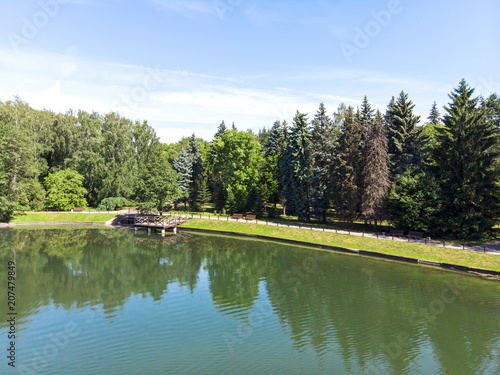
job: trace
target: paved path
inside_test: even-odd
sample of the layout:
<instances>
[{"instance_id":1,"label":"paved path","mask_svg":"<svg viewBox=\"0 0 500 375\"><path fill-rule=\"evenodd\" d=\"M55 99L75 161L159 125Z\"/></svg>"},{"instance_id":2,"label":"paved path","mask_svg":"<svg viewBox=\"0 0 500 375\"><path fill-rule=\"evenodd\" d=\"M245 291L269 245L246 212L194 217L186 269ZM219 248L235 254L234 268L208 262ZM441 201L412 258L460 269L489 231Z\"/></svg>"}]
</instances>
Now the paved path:
<instances>
[{"instance_id":1,"label":"paved path","mask_svg":"<svg viewBox=\"0 0 500 375\"><path fill-rule=\"evenodd\" d=\"M408 242L425 244L424 240L413 240L408 241L408 239L388 236L377 235L368 233L358 232L346 230L316 228L298 224L296 225L273 223L260 220L247 221L243 219L221 218L217 216L207 216L195 215L194 218L198 218L205 219L225 221L240 222L256 223L259 225L269 225L281 227L287 227L308 230L322 231L341 234L352 235L362 237L374 238L404 242ZM500 240L493 242L471 247L446 243L444 247L459 250L465 250L489 254L500 255ZM109 211L109 213L118 214L131 214L138 213L138 211L134 209L123 209L125 210ZM433 241L427 241L428 245L443 247L443 242ZM105 225L110 225L114 219L110 219ZM108 211L101 211L100 213L108 213ZM78 212L81 213L88 213L90 211ZM99 212L92 211L89 213L99 213ZM49 213L47 212L36 212L39 213Z\"/></svg>"},{"instance_id":2,"label":"paved path","mask_svg":"<svg viewBox=\"0 0 500 375\"><path fill-rule=\"evenodd\" d=\"M425 244L425 240L418 240L394 237L390 236L375 235L375 234L335 229L327 229L311 227L297 224L298 225L283 224L263 221L261 220L250 220L226 218L219 218L216 216L208 216L194 215L193 218L197 218L215 220L236 222L251 223L261 225L266 225L282 227L287 227L308 230L322 231L327 232L371 238L376 238L386 240L392 240L402 242L420 243ZM495 242L494 242L472 247L451 244L447 243L443 247L443 242L433 241L427 241L427 245L450 248L450 249L465 250L489 254L500 255L500 240Z\"/></svg>"}]
</instances>

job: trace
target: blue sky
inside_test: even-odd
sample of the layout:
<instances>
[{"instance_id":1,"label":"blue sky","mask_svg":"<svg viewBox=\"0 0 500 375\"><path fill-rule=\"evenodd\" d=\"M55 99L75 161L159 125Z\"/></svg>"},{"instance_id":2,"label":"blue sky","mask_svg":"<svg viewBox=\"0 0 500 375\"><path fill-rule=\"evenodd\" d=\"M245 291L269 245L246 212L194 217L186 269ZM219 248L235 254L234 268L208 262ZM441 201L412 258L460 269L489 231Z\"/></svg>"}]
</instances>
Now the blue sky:
<instances>
[{"instance_id":1,"label":"blue sky","mask_svg":"<svg viewBox=\"0 0 500 375\"><path fill-rule=\"evenodd\" d=\"M448 95L464 77L478 94L500 93L499 50L500 24L500 2L493 0L464 1L354 0L309 1L213 0L3 0L0 5L0 100L10 100L17 94L34 108L65 112L71 108L104 113L116 111L131 119L148 120L164 142L172 142L193 133L210 141L222 119L242 130L269 127L276 120L291 120L297 109L312 118L320 102L324 102L331 115L342 102L357 107L366 95L373 106L384 110L391 98L404 90L416 105L415 111L425 120L434 99L440 108L448 103Z\"/></svg>"}]
</instances>

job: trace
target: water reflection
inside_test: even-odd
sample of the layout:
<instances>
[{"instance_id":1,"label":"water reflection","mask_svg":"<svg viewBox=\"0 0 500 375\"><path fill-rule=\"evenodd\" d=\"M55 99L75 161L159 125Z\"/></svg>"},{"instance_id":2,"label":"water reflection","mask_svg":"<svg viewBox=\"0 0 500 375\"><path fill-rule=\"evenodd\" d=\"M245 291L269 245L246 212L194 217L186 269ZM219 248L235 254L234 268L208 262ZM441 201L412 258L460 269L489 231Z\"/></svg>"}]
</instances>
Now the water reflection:
<instances>
[{"instance_id":1,"label":"water reflection","mask_svg":"<svg viewBox=\"0 0 500 375\"><path fill-rule=\"evenodd\" d=\"M250 315L264 293L272 309L262 318L269 322L276 316L283 333L290 339L296 353L306 353L313 350L318 361L333 355L338 359L340 372L364 373L444 373L449 374L500 373L498 350L500 346L500 302L497 283L451 272L338 254L326 253L272 243L223 237L182 233L164 237L113 229L73 229L37 230L0 230L0 253L3 263L15 258L18 272L17 299L22 302L17 306L18 319L25 321L45 307L53 304L66 310L79 309L90 306L99 306L110 320L132 298L149 298L160 303L169 293L169 288L185 288L192 295L204 280L199 276L205 274L212 305L218 313L252 329ZM247 334L240 339L267 341L269 337ZM6 316L6 304L0 304L0 315ZM6 280L6 267L1 267L0 277ZM203 313L208 306L194 305ZM5 329L6 323L0 321L0 328ZM258 332L257 327L249 332Z\"/></svg>"}]
</instances>

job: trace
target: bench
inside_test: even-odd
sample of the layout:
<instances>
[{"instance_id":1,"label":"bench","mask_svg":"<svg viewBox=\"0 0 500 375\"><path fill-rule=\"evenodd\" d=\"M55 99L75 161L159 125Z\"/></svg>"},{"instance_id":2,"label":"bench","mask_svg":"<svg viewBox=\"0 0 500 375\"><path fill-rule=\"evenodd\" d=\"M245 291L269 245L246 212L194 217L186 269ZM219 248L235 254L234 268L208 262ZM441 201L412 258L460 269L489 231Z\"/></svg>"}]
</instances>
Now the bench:
<instances>
[{"instance_id":1,"label":"bench","mask_svg":"<svg viewBox=\"0 0 500 375\"><path fill-rule=\"evenodd\" d=\"M243 218L243 214L236 214L236 213L232 215L233 220L234 219L237 219L238 220Z\"/></svg>"},{"instance_id":2,"label":"bench","mask_svg":"<svg viewBox=\"0 0 500 375\"><path fill-rule=\"evenodd\" d=\"M402 230L390 229L389 234L387 235L394 237L404 237L404 231Z\"/></svg>"},{"instance_id":3,"label":"bench","mask_svg":"<svg viewBox=\"0 0 500 375\"><path fill-rule=\"evenodd\" d=\"M256 219L256 215L252 215L252 214L250 215L246 215L245 220L254 220Z\"/></svg>"},{"instance_id":4,"label":"bench","mask_svg":"<svg viewBox=\"0 0 500 375\"><path fill-rule=\"evenodd\" d=\"M83 212L84 210L84 208L82 207L75 207L73 210L73 212Z\"/></svg>"},{"instance_id":5,"label":"bench","mask_svg":"<svg viewBox=\"0 0 500 375\"><path fill-rule=\"evenodd\" d=\"M423 239L424 237L424 232L413 231L409 231L407 235L408 238L415 239Z\"/></svg>"}]
</instances>

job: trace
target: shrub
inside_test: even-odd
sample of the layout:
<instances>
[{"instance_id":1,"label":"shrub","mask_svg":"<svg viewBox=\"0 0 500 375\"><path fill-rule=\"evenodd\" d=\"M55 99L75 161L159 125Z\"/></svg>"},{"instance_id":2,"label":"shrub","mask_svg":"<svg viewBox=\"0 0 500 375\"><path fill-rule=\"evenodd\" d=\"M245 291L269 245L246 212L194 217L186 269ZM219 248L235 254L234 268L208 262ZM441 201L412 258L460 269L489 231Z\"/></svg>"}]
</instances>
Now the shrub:
<instances>
[{"instance_id":1,"label":"shrub","mask_svg":"<svg viewBox=\"0 0 500 375\"><path fill-rule=\"evenodd\" d=\"M128 205L128 200L122 197L110 197L102 200L98 206L98 210L105 211L113 211L117 209L119 209L127 205Z\"/></svg>"}]
</instances>

